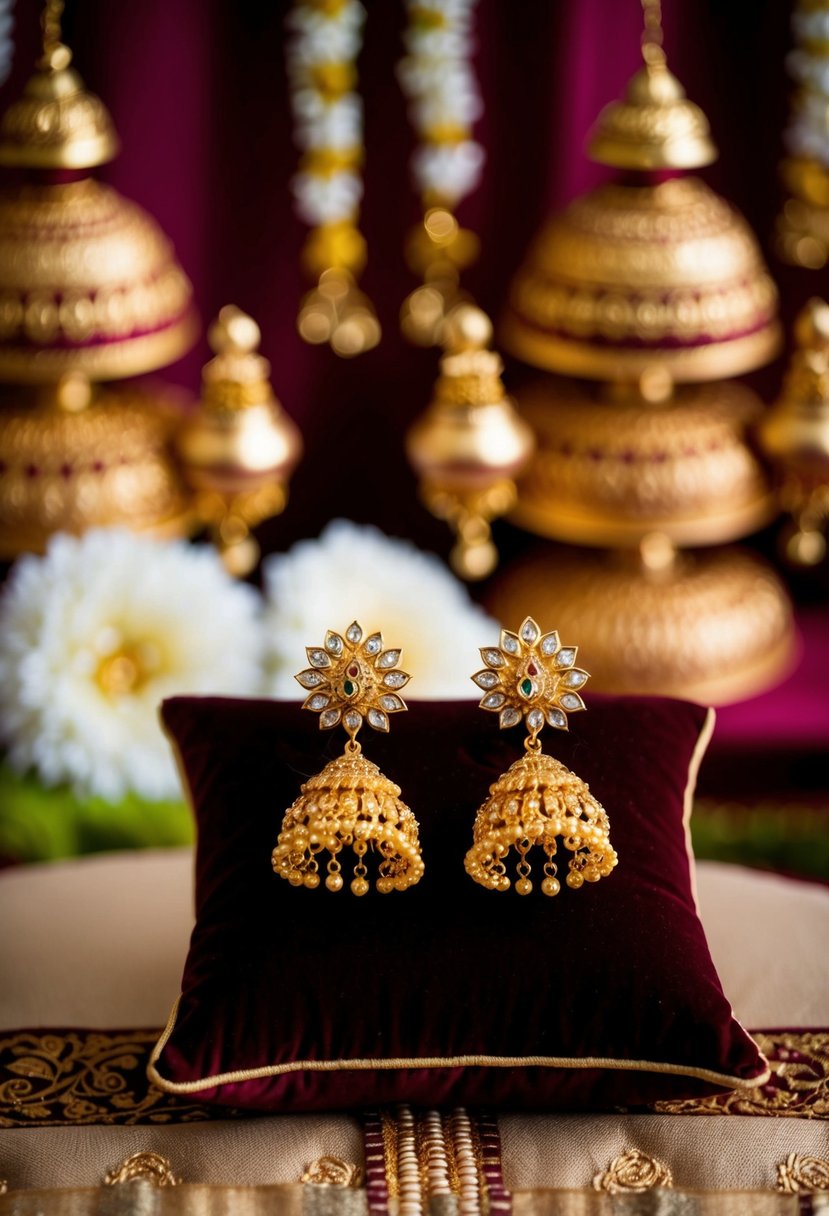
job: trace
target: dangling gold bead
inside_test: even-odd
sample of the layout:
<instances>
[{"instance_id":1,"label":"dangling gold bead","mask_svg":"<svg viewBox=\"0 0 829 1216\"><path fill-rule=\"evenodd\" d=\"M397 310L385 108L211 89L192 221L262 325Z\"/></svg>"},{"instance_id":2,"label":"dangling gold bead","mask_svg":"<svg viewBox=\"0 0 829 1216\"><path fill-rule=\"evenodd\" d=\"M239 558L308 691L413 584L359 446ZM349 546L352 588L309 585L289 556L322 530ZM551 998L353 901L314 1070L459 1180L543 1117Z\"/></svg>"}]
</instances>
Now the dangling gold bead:
<instances>
[{"instance_id":1,"label":"dangling gold bead","mask_svg":"<svg viewBox=\"0 0 829 1216\"><path fill-rule=\"evenodd\" d=\"M343 881L341 875L338 873L330 873L325 880L325 885L327 889L333 892L341 890L343 886Z\"/></svg>"},{"instance_id":2,"label":"dangling gold bead","mask_svg":"<svg viewBox=\"0 0 829 1216\"><path fill-rule=\"evenodd\" d=\"M351 892L356 896L363 896L369 891L369 883L362 877L353 879L350 885Z\"/></svg>"},{"instance_id":3,"label":"dangling gold bead","mask_svg":"<svg viewBox=\"0 0 829 1216\"><path fill-rule=\"evenodd\" d=\"M548 896L554 896L560 892L560 884L556 878L548 877L543 880L541 885L541 889L544 894Z\"/></svg>"},{"instance_id":4,"label":"dangling gold bead","mask_svg":"<svg viewBox=\"0 0 829 1216\"><path fill-rule=\"evenodd\" d=\"M515 890L520 895L528 895L532 890L533 884L528 878L519 878L515 884Z\"/></svg>"},{"instance_id":5,"label":"dangling gold bead","mask_svg":"<svg viewBox=\"0 0 829 1216\"><path fill-rule=\"evenodd\" d=\"M572 889L578 889L583 886L584 879L581 873L577 871L570 871L567 876L566 881L567 885Z\"/></svg>"}]
</instances>

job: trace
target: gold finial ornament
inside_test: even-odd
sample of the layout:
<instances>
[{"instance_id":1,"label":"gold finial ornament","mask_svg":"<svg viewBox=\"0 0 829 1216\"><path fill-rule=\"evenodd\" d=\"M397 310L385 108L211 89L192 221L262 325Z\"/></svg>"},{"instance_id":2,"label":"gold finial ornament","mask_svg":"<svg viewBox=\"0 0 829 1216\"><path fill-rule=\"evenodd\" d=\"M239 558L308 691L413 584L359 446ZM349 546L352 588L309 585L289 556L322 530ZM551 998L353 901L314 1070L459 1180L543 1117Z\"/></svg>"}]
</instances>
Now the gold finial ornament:
<instances>
[{"instance_id":1,"label":"gold finial ornament","mask_svg":"<svg viewBox=\"0 0 829 1216\"><path fill-rule=\"evenodd\" d=\"M302 707L318 714L321 730L343 726L348 737L343 754L302 785L299 797L286 812L272 859L273 870L296 887L313 889L321 885L320 864L327 855L325 887L335 893L343 888L341 853L349 847L357 858L349 890L356 896L366 895L370 885L365 861L369 850L380 857L375 887L380 894L404 890L418 882L424 873L417 820L400 798L401 789L364 756L356 736L365 723L377 731L388 732L390 715L408 709L400 693L411 677L399 667L400 649L386 649L380 632L367 635L355 620L342 635L329 630L321 647L307 647L309 667L295 677L308 694Z\"/></svg>"},{"instance_id":2,"label":"gold finial ornament","mask_svg":"<svg viewBox=\"0 0 829 1216\"><path fill-rule=\"evenodd\" d=\"M782 506L792 516L794 525L784 537L786 556L797 565L810 566L820 564L826 553L825 531L829 520L829 303L813 297L796 319L794 334L796 344L779 398L759 427L762 445L777 467L780 475Z\"/></svg>"},{"instance_id":3,"label":"gold finial ornament","mask_svg":"<svg viewBox=\"0 0 829 1216\"><path fill-rule=\"evenodd\" d=\"M520 419L500 379L503 365L499 355L487 348L493 332L488 316L474 305L462 304L452 311L442 325L444 352L433 401L424 416L413 425L407 437L408 456L421 481L421 494L431 513L449 523L457 539L450 559L456 572L465 579L484 578L497 564L497 551L491 539L490 520L504 514L516 504L515 477L526 464L535 443L529 427Z\"/></svg>"},{"instance_id":4,"label":"gold finial ornament","mask_svg":"<svg viewBox=\"0 0 829 1216\"><path fill-rule=\"evenodd\" d=\"M511 884L505 862L512 847L519 856L515 891L522 896L532 892L531 867L527 857L532 847L540 847L545 855L541 891L551 897L561 891L556 858L559 839L570 856L565 882L572 890L610 875L618 860L610 841L608 815L584 782L554 758L542 753L539 735L545 724L559 730L568 730L568 714L586 708L580 694L590 675L576 665L577 647L562 644L557 631L543 633L533 617L526 617L517 633L502 629L498 646L480 650L486 667L471 678L484 693L479 707L498 714L501 730L526 723L525 753L490 787L489 796L476 814L472 846L465 858L465 870L476 882L492 890L507 891Z\"/></svg>"},{"instance_id":5,"label":"gold finial ornament","mask_svg":"<svg viewBox=\"0 0 829 1216\"><path fill-rule=\"evenodd\" d=\"M205 365L202 375L202 395L199 411L182 426L177 439L177 451L188 483L194 493L197 513L208 527L228 569L235 575L246 575L258 562L259 548L250 531L264 520L282 512L287 501L287 482L301 454L301 438L296 427L275 398L269 381L270 365L258 352L261 331L254 320L235 306L225 306L207 334L214 358Z\"/></svg>"}]
</instances>

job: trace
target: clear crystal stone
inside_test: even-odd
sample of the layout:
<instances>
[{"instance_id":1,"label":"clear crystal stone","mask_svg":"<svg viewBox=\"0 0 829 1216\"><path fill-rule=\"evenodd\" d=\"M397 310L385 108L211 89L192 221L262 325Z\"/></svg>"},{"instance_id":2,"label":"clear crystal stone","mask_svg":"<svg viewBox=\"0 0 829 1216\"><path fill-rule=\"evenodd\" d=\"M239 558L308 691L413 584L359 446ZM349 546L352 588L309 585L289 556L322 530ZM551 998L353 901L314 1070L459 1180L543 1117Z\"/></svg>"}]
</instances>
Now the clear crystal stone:
<instances>
[{"instance_id":1,"label":"clear crystal stone","mask_svg":"<svg viewBox=\"0 0 829 1216\"><path fill-rule=\"evenodd\" d=\"M309 661L315 668L323 668L330 666L330 659L328 654L322 649L311 649L307 652Z\"/></svg>"},{"instance_id":2,"label":"clear crystal stone","mask_svg":"<svg viewBox=\"0 0 829 1216\"><path fill-rule=\"evenodd\" d=\"M322 694L317 694L312 696L307 703L307 708L314 711L319 711L323 709L328 705L330 698L328 695Z\"/></svg>"},{"instance_id":3,"label":"clear crystal stone","mask_svg":"<svg viewBox=\"0 0 829 1216\"><path fill-rule=\"evenodd\" d=\"M575 660L576 651L573 647L560 650L556 657L556 665L562 668L571 667Z\"/></svg>"},{"instance_id":4,"label":"clear crystal stone","mask_svg":"<svg viewBox=\"0 0 829 1216\"><path fill-rule=\"evenodd\" d=\"M587 673L578 669L572 669L564 678L564 682L567 687L574 688L578 688L582 686L588 678Z\"/></svg>"},{"instance_id":5,"label":"clear crystal stone","mask_svg":"<svg viewBox=\"0 0 829 1216\"><path fill-rule=\"evenodd\" d=\"M473 676L473 680L483 689L490 689L496 686L499 681L499 677L495 672L489 671L483 671Z\"/></svg>"},{"instance_id":6,"label":"clear crystal stone","mask_svg":"<svg viewBox=\"0 0 829 1216\"><path fill-rule=\"evenodd\" d=\"M320 717L320 724L321 728L330 728L336 726L340 719L341 711L335 707L324 711Z\"/></svg>"},{"instance_id":7,"label":"clear crystal stone","mask_svg":"<svg viewBox=\"0 0 829 1216\"><path fill-rule=\"evenodd\" d=\"M390 712L393 712L402 708L402 700L394 694L388 694L381 696L380 703L384 709Z\"/></svg>"},{"instance_id":8,"label":"clear crystal stone","mask_svg":"<svg viewBox=\"0 0 829 1216\"><path fill-rule=\"evenodd\" d=\"M382 648L382 636L378 633L374 633L365 641L365 648L366 652L373 655L379 653Z\"/></svg>"},{"instance_id":9,"label":"clear crystal stone","mask_svg":"<svg viewBox=\"0 0 829 1216\"><path fill-rule=\"evenodd\" d=\"M498 649L492 648L482 650L482 656L484 660L490 667L499 668L503 666L504 660L502 653Z\"/></svg>"},{"instance_id":10,"label":"clear crystal stone","mask_svg":"<svg viewBox=\"0 0 829 1216\"><path fill-rule=\"evenodd\" d=\"M351 730L356 732L362 724L362 715L356 711L350 710L345 714L344 721L345 725Z\"/></svg>"},{"instance_id":11,"label":"clear crystal stone","mask_svg":"<svg viewBox=\"0 0 829 1216\"><path fill-rule=\"evenodd\" d=\"M347 640L353 644L359 643L362 637L362 630L358 622L354 621L349 627L346 633Z\"/></svg>"},{"instance_id":12,"label":"clear crystal stone","mask_svg":"<svg viewBox=\"0 0 829 1216\"><path fill-rule=\"evenodd\" d=\"M555 654L559 646L559 638L557 632L553 631L545 636L542 640L541 646L541 650L544 655L549 656Z\"/></svg>"},{"instance_id":13,"label":"clear crystal stone","mask_svg":"<svg viewBox=\"0 0 829 1216\"><path fill-rule=\"evenodd\" d=\"M328 651L336 657L341 656L343 649L343 639L336 633L329 631L325 640L325 646Z\"/></svg>"},{"instance_id":14,"label":"clear crystal stone","mask_svg":"<svg viewBox=\"0 0 829 1216\"><path fill-rule=\"evenodd\" d=\"M521 719L521 712L517 709L512 707L508 707L502 710L499 720L500 727L504 728L516 725Z\"/></svg>"},{"instance_id":15,"label":"clear crystal stone","mask_svg":"<svg viewBox=\"0 0 829 1216\"><path fill-rule=\"evenodd\" d=\"M513 635L503 631L501 637L501 649L512 655L519 655L520 649L518 639Z\"/></svg>"},{"instance_id":16,"label":"clear crystal stone","mask_svg":"<svg viewBox=\"0 0 829 1216\"><path fill-rule=\"evenodd\" d=\"M532 709L527 717L527 721L530 728L534 730L540 729L544 723L544 716L540 709Z\"/></svg>"},{"instance_id":17,"label":"clear crystal stone","mask_svg":"<svg viewBox=\"0 0 829 1216\"><path fill-rule=\"evenodd\" d=\"M527 618L522 625L520 635L523 640L530 645L535 643L539 635L539 630L537 625L531 618Z\"/></svg>"},{"instance_id":18,"label":"clear crystal stone","mask_svg":"<svg viewBox=\"0 0 829 1216\"><path fill-rule=\"evenodd\" d=\"M368 720L371 726L379 730L388 731L388 719L385 713L372 707L368 712Z\"/></svg>"},{"instance_id":19,"label":"clear crystal stone","mask_svg":"<svg viewBox=\"0 0 829 1216\"><path fill-rule=\"evenodd\" d=\"M407 682L408 678L407 674L401 671L393 671L386 674L383 678L384 685L391 688L402 688Z\"/></svg>"},{"instance_id":20,"label":"clear crystal stone","mask_svg":"<svg viewBox=\"0 0 829 1216\"><path fill-rule=\"evenodd\" d=\"M567 725L566 715L558 709L550 709L547 713L547 720L551 726L561 729L566 729Z\"/></svg>"},{"instance_id":21,"label":"clear crystal stone","mask_svg":"<svg viewBox=\"0 0 829 1216\"><path fill-rule=\"evenodd\" d=\"M502 692L493 692L486 696L481 703L484 708L489 709L499 709L504 703L506 698Z\"/></svg>"},{"instance_id":22,"label":"clear crystal stone","mask_svg":"<svg viewBox=\"0 0 829 1216\"><path fill-rule=\"evenodd\" d=\"M323 682L323 677L317 671L311 670L307 670L298 674L296 678L303 687L309 689L316 687Z\"/></svg>"},{"instance_id":23,"label":"clear crystal stone","mask_svg":"<svg viewBox=\"0 0 829 1216\"><path fill-rule=\"evenodd\" d=\"M566 710L573 711L583 708L583 703L581 699L577 694L571 693L567 693L561 697L561 704Z\"/></svg>"},{"instance_id":24,"label":"clear crystal stone","mask_svg":"<svg viewBox=\"0 0 829 1216\"><path fill-rule=\"evenodd\" d=\"M394 668L399 660L401 651L398 649L385 651L381 654L377 662L377 666L382 669Z\"/></svg>"}]
</instances>

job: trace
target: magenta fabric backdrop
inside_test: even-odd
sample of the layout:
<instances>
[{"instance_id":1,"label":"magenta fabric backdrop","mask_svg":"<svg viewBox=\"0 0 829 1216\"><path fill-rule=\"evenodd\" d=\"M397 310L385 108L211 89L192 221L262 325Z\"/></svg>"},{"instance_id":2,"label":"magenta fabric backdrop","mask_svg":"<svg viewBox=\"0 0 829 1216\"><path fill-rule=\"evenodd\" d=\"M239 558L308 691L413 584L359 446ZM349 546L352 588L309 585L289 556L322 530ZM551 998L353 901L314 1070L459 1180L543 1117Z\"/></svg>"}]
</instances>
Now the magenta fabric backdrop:
<instances>
[{"instance_id":1,"label":"magenta fabric backdrop","mask_svg":"<svg viewBox=\"0 0 829 1216\"><path fill-rule=\"evenodd\" d=\"M288 2L252 0L68 0L64 25L82 73L109 104L124 148L103 176L154 214L175 243L206 321L226 302L235 302L258 318L278 395L303 429L307 448L285 516L265 528L265 548L282 548L298 536L313 534L334 512L377 521L446 553L447 535L420 507L402 453L402 431L428 400L436 368L435 353L409 348L396 331L397 310L412 281L402 259L403 235L419 212L406 167L412 141L393 67L400 55L404 10L399 0L370 0L361 68L368 150L363 220L371 259L363 280L381 315L385 339L375 352L349 363L301 344L293 325L302 284L297 255L306 230L293 216L288 186L295 164L283 61L283 28ZM544 213L602 179L606 171L587 162L581 151L586 133L602 105L617 96L637 64L641 11L637 0L480 0L476 65L487 110L478 130L489 155L482 188L462 206L461 218L481 233L484 256L467 281L483 305L497 313L509 278ZM722 156L705 177L740 205L765 241L779 200L776 172L789 88L782 59L790 41L788 0L666 0L666 42L672 65L693 98L707 109ZM12 78L0 94L2 107L20 90L35 55L38 4L17 0L16 60ZM169 375L194 390L207 349L203 340ZM787 314L816 288L807 275L787 278ZM772 393L780 368L765 377Z\"/></svg>"}]
</instances>

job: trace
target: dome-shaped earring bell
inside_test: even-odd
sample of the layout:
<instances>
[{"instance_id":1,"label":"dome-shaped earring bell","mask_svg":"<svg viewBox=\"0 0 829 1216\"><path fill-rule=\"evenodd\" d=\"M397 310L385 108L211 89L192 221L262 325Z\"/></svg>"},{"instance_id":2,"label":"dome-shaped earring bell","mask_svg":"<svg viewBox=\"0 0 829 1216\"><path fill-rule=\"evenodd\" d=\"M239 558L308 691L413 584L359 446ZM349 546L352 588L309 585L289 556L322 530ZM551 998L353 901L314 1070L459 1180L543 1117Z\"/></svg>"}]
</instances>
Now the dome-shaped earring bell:
<instances>
[{"instance_id":1,"label":"dome-shaped earring bell","mask_svg":"<svg viewBox=\"0 0 829 1216\"><path fill-rule=\"evenodd\" d=\"M543 634L534 619L527 616L517 633L502 629L499 646L480 650L486 667L471 678L484 693L479 707L498 714L502 730L526 721L525 753L490 787L489 796L477 812L473 832L473 844L465 857L465 869L474 881L492 890L507 891L512 884L506 865L511 849L518 855L515 889L520 896L532 892L530 850L540 848L545 855L541 892L552 897L560 892L557 857L560 843L570 857L565 882L572 890L610 875L618 860L610 841L608 815L580 778L541 749L539 734L545 724L560 730L568 730L568 714L585 708L580 692L590 675L575 665L577 647L563 646L556 631Z\"/></svg>"},{"instance_id":2,"label":"dome-shaped earring bell","mask_svg":"<svg viewBox=\"0 0 829 1216\"><path fill-rule=\"evenodd\" d=\"M272 859L273 870L296 887L317 888L321 882L320 865L326 862L325 887L334 893L343 887L341 854L348 848L356 858L349 890L359 897L369 892L369 872L366 863L370 853L378 857L376 888L381 894L403 890L417 883L425 872L420 850L418 823L409 807L400 800L401 789L364 756L356 735L366 721L376 731L389 731L389 715L408 709L399 693L411 677L399 667L400 649L384 649L382 634L375 632L366 637L356 620L342 635L329 630L322 647L307 647L309 667L295 677L308 694L302 707L319 714L320 729L330 729L342 724L348 736L344 752L302 785L299 797L286 812Z\"/></svg>"}]
</instances>

